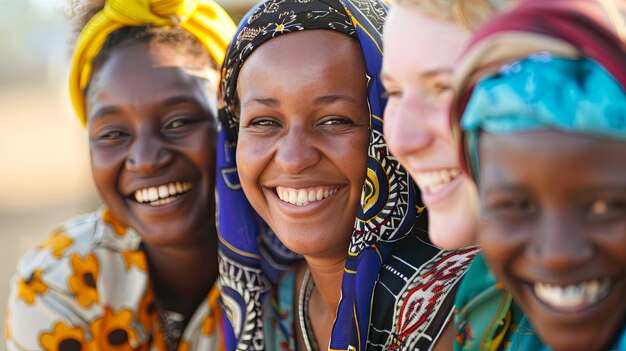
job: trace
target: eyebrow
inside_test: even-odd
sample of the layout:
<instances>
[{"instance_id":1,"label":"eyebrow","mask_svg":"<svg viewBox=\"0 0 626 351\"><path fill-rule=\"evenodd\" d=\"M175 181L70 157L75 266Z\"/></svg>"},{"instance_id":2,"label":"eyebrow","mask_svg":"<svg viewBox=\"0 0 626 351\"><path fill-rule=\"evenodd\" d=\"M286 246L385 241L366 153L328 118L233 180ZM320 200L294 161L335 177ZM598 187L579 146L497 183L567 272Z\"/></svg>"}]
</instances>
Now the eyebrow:
<instances>
[{"instance_id":1,"label":"eyebrow","mask_svg":"<svg viewBox=\"0 0 626 351\"><path fill-rule=\"evenodd\" d=\"M99 108L91 115L90 119L92 120L96 120L108 115L116 114L120 112L119 108L115 106L104 106Z\"/></svg>"},{"instance_id":2,"label":"eyebrow","mask_svg":"<svg viewBox=\"0 0 626 351\"><path fill-rule=\"evenodd\" d=\"M327 95L316 97L313 102L314 105L328 105L338 101L346 101L354 103L359 103L357 100L350 96L341 94L333 94L331 95Z\"/></svg>"},{"instance_id":3,"label":"eyebrow","mask_svg":"<svg viewBox=\"0 0 626 351\"><path fill-rule=\"evenodd\" d=\"M195 96L185 95L178 95L180 96L175 96L167 98L163 103L164 106L170 106L183 103L191 103L198 104L200 103L196 97Z\"/></svg>"},{"instance_id":4,"label":"eyebrow","mask_svg":"<svg viewBox=\"0 0 626 351\"><path fill-rule=\"evenodd\" d=\"M273 98L251 98L242 103L242 106L246 106L252 103L258 103L267 107L276 107L280 105L280 103L277 99Z\"/></svg>"}]
</instances>

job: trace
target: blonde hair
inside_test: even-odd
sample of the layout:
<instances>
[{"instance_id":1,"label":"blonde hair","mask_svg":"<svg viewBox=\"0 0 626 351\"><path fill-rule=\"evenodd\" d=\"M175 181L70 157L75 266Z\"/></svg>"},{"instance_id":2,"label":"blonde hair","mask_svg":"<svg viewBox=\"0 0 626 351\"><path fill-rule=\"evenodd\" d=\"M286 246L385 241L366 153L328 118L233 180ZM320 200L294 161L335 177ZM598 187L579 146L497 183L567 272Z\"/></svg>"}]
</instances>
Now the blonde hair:
<instances>
[{"instance_id":1,"label":"blonde hair","mask_svg":"<svg viewBox=\"0 0 626 351\"><path fill-rule=\"evenodd\" d=\"M518 0L393 0L394 4L411 6L426 15L432 17L456 23L466 28L472 32L496 13L509 7Z\"/></svg>"}]
</instances>

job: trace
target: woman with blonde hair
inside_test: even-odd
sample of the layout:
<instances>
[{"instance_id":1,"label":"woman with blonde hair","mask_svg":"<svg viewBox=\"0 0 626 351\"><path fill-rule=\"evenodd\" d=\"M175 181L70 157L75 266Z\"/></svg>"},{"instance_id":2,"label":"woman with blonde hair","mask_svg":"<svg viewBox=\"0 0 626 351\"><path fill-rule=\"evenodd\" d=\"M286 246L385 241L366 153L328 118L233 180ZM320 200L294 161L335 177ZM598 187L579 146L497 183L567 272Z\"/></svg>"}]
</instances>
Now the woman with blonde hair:
<instances>
[{"instance_id":1,"label":"woman with blonde hair","mask_svg":"<svg viewBox=\"0 0 626 351\"><path fill-rule=\"evenodd\" d=\"M451 83L455 65L475 29L494 14L512 4L514 0L396 0L385 27L384 40L385 54L382 71L382 77L389 99L385 112L384 132L391 152L409 172L421 190L421 196L429 216L429 236L434 244L451 249L475 244L475 236L478 212L476 190L470 179L465 175L459 165L454 138L450 130L448 112L453 96Z\"/></svg>"}]
</instances>

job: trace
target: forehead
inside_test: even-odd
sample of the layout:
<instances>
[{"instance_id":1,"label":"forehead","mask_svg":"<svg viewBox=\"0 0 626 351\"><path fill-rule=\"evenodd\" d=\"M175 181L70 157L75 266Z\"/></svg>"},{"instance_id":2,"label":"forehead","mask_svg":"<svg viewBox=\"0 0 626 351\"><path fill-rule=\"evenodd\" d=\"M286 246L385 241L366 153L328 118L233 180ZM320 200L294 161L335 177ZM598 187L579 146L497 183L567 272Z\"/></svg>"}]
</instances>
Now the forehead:
<instances>
[{"instance_id":1,"label":"forehead","mask_svg":"<svg viewBox=\"0 0 626 351\"><path fill-rule=\"evenodd\" d=\"M277 37L264 43L253 52L243 65L239 76L238 89L240 94L244 91L262 89L266 86L280 84L286 89L296 90L306 84L319 89L333 85L343 86L358 85L361 89L365 89L365 73L364 60L358 42L347 35L329 30L307 30Z\"/></svg>"},{"instance_id":2,"label":"forehead","mask_svg":"<svg viewBox=\"0 0 626 351\"><path fill-rule=\"evenodd\" d=\"M200 71L185 64L186 56L164 48L152 48L149 44L139 43L115 49L94 74L89 85L86 98L88 113L91 106L97 103L123 104L131 101L160 100L166 99L174 94L190 94L203 99L215 91L216 83L210 73L215 71L208 67L206 71Z\"/></svg>"},{"instance_id":3,"label":"forehead","mask_svg":"<svg viewBox=\"0 0 626 351\"><path fill-rule=\"evenodd\" d=\"M409 4L403 4L392 9L386 24L384 32L384 44L385 54L384 71L395 72L399 76L408 69L412 71L425 72L436 70L450 70L460 56L465 45L470 40L470 33L455 23L426 16Z\"/></svg>"},{"instance_id":4,"label":"forehead","mask_svg":"<svg viewBox=\"0 0 626 351\"><path fill-rule=\"evenodd\" d=\"M596 136L574 133L569 133L552 130L537 131L498 135L487 133L481 135L479 143L480 180L481 186L486 187L490 184L505 183L523 183L568 184L576 186L587 184L591 182L613 182L626 183L626 157L626 142L608 139Z\"/></svg>"}]
</instances>

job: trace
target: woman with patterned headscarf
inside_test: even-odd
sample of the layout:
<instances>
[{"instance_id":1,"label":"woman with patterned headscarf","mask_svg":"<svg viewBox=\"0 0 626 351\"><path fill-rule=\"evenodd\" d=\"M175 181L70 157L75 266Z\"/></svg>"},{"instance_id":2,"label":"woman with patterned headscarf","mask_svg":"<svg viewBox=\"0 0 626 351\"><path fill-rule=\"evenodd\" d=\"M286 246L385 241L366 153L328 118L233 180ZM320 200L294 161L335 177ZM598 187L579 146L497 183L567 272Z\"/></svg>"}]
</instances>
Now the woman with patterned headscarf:
<instances>
[{"instance_id":1,"label":"woman with patterned headscarf","mask_svg":"<svg viewBox=\"0 0 626 351\"><path fill-rule=\"evenodd\" d=\"M623 1L605 0L528 0L516 9L493 20L478 32L460 64L455 86L459 93L452 107L452 126L459 136L462 162L478 186L481 202L481 223L478 238L484 253L475 259L458 293L455 321L455 350L626 350L626 260L626 167L623 161L626 150L626 5Z\"/></svg>"},{"instance_id":2,"label":"woman with patterned headscarf","mask_svg":"<svg viewBox=\"0 0 626 351\"><path fill-rule=\"evenodd\" d=\"M235 29L234 23L221 7L211 0L108 0L78 3L77 13L85 13L79 21L80 31L74 52L70 75L70 93L77 115L87 129L94 181L104 205L100 210L65 222L44 242L22 258L12 284L8 310L6 343L9 350L223 350L223 340L217 283L217 238L214 220L215 151L217 128L217 97L218 69Z\"/></svg>"},{"instance_id":3,"label":"woman with patterned headscarf","mask_svg":"<svg viewBox=\"0 0 626 351\"><path fill-rule=\"evenodd\" d=\"M225 102L219 116L223 126L219 139L218 222L221 255L220 272L223 300L231 324L228 350L308 350L321 349L344 350L403 350L430 349L437 343L450 315L455 288L475 250L443 251L428 243L422 221L424 216L417 189L407 173L389 154L382 132L382 113L386 102L379 76L382 57L381 31L388 10L382 1L288 0L264 2L253 8L243 20L226 56L222 74L222 94ZM297 259L294 252L305 258L288 268L289 262ZM274 283L278 284L272 294L267 294Z\"/></svg>"},{"instance_id":4,"label":"woman with patterned headscarf","mask_svg":"<svg viewBox=\"0 0 626 351\"><path fill-rule=\"evenodd\" d=\"M459 166L453 137L450 131L448 113L452 97L451 83L453 70L472 33L478 25L506 6L512 4L514 0L396 0L386 25L384 39L385 55L383 66L382 80L388 92L389 102L385 111L385 133L390 151L409 172L420 189L423 202L428 209L429 219L429 236L433 243L447 249L451 249L475 244L478 202L475 187Z\"/></svg>"}]
</instances>

